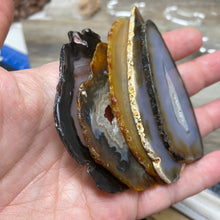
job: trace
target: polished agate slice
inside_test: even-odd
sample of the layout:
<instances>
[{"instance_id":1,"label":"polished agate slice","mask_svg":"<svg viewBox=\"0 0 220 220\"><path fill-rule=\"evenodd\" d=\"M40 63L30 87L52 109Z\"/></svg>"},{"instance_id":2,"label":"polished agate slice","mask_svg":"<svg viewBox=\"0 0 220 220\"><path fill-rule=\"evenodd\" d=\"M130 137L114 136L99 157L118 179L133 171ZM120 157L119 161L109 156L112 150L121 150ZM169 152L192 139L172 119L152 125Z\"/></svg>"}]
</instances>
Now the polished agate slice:
<instances>
[{"instance_id":1,"label":"polished agate slice","mask_svg":"<svg viewBox=\"0 0 220 220\"><path fill-rule=\"evenodd\" d=\"M191 162L201 157L203 153L203 150L201 138L196 120L191 103L184 85L176 66L157 28L152 21L147 21L143 27L142 25L142 35L144 40L142 42L142 49L144 69L146 76L147 85L148 92L151 97L151 103L153 112L162 138L166 147L175 159L175 160L186 163Z\"/></svg>"},{"instance_id":2,"label":"polished agate slice","mask_svg":"<svg viewBox=\"0 0 220 220\"><path fill-rule=\"evenodd\" d=\"M100 37L89 29L84 29L82 33L76 32L68 32L70 43L63 45L60 56L60 78L57 87L54 110L54 115L56 127L59 135L70 155L80 164L87 166L87 171L92 177L97 187L100 189L110 193L114 193L119 191L123 191L128 188L128 187L115 177L103 167L95 162L90 155L88 148L82 143L85 143L76 113L77 111L77 105L72 102L76 100L77 93L82 80L88 80L90 72L90 67L89 65L91 61L97 45L100 41Z\"/></svg>"},{"instance_id":3,"label":"polished agate slice","mask_svg":"<svg viewBox=\"0 0 220 220\"><path fill-rule=\"evenodd\" d=\"M115 117L112 115L107 70L107 45L103 43L98 43L91 65L91 77L80 86L78 98L78 116L86 143L95 162L101 165L111 172L116 177L121 181L130 187L136 190L142 190L148 186L152 185L155 181L152 177L145 172L144 167L139 164L132 154L119 128Z\"/></svg>"},{"instance_id":4,"label":"polished agate slice","mask_svg":"<svg viewBox=\"0 0 220 220\"><path fill-rule=\"evenodd\" d=\"M120 18L113 24L108 36L108 50L107 54L108 62L108 68L109 80L111 99L112 109L121 130L132 152L139 162L139 163L143 165L148 173L153 176L156 176L156 173L154 169L151 161L144 149L141 142L140 138L135 128L135 123L132 117L132 115L128 93L127 62L127 52L128 34L129 18Z\"/></svg>"},{"instance_id":5,"label":"polished agate slice","mask_svg":"<svg viewBox=\"0 0 220 220\"><path fill-rule=\"evenodd\" d=\"M131 107L132 113L136 126L136 131L139 135L142 145L152 162L155 170L162 180L167 183L170 183L178 179L182 168L183 168L183 164L177 162L173 160L171 156L164 146L164 143L160 137L160 130L158 130L157 124L151 106L151 99L148 93L146 79L147 74L144 70L144 63L142 63L142 57L146 55L141 52L143 38L141 34L142 28L144 22L137 8L132 8L129 26L129 30L127 48L127 68L128 88L129 102Z\"/></svg>"}]
</instances>

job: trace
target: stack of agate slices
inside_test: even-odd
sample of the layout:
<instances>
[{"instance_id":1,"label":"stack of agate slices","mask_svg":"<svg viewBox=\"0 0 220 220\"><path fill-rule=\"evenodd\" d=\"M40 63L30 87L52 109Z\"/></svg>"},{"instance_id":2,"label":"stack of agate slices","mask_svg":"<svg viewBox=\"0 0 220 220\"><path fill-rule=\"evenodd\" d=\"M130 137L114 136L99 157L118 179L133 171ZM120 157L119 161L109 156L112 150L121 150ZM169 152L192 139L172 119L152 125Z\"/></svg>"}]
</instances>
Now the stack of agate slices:
<instances>
[{"instance_id":1,"label":"stack of agate slices","mask_svg":"<svg viewBox=\"0 0 220 220\"><path fill-rule=\"evenodd\" d=\"M99 35L88 29L84 29L81 33L72 31L68 33L69 43L62 46L60 60L60 77L56 95L54 112L56 127L61 138L70 155L79 163L87 166L87 171L93 178L97 187L107 192L115 193L130 188L139 191L156 184L169 184L177 180L180 176L186 163L190 163L202 157L203 149L201 138L191 103L179 73L160 33L154 23L150 20L144 21L137 8L133 7L130 18L120 18L114 22L108 34L108 43L101 42Z\"/></svg>"}]
</instances>

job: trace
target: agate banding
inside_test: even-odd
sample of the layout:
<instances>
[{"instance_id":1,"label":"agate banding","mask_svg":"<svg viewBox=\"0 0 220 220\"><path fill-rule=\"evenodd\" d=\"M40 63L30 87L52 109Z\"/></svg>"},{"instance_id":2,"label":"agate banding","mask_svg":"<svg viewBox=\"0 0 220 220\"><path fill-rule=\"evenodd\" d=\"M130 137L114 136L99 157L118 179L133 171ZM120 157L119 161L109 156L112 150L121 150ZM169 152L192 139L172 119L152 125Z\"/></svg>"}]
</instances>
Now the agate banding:
<instances>
[{"instance_id":1,"label":"agate banding","mask_svg":"<svg viewBox=\"0 0 220 220\"><path fill-rule=\"evenodd\" d=\"M82 33L74 32L69 32L70 43L64 45L61 51L60 68L60 79L57 89L55 104L55 120L57 129L68 151L77 162L87 166L87 170L94 180L98 188L112 193L130 188L139 191L156 184L172 183L178 179L186 163L192 162L202 157L203 153L203 146L191 103L179 73L163 39L155 24L149 20L145 22L135 6L131 12L130 18L120 18L114 22L108 36L107 44L102 42L97 34L88 29L83 30Z\"/></svg>"}]
</instances>

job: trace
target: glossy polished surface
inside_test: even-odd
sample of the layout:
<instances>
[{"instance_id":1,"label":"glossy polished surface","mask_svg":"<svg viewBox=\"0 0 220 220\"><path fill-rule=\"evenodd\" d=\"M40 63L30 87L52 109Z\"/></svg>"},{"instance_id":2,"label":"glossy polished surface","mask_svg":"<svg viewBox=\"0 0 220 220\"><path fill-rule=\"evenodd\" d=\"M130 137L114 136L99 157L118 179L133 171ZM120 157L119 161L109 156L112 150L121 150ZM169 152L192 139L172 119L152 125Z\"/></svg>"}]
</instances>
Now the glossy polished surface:
<instances>
[{"instance_id":1,"label":"glossy polished surface","mask_svg":"<svg viewBox=\"0 0 220 220\"><path fill-rule=\"evenodd\" d=\"M109 192L121 191L126 188L123 184L138 191L142 190L157 183L172 183L179 178L186 162L191 162L200 158L204 154L200 135L191 104L180 76L159 31L152 21L144 22L137 8L133 7L130 18L120 18L113 23L108 35L108 44L101 43L98 35L87 28L81 32L69 32L70 43L63 46L61 54L61 70L55 103L55 120L57 129L69 152L79 163L86 164L91 175L99 188Z\"/></svg>"},{"instance_id":2,"label":"glossy polished surface","mask_svg":"<svg viewBox=\"0 0 220 220\"><path fill-rule=\"evenodd\" d=\"M111 113L109 88L107 72L107 45L101 42L97 47L91 64L92 76L89 80L81 84L79 92L78 103L78 116L86 143L89 148L91 155L95 161L103 166L124 183L135 190L142 190L156 182L146 173L144 169L136 160L132 154L119 128L115 117Z\"/></svg>"},{"instance_id":3,"label":"glossy polished surface","mask_svg":"<svg viewBox=\"0 0 220 220\"><path fill-rule=\"evenodd\" d=\"M143 56L147 56L147 54L142 54L141 50L143 38L141 35L141 30L144 24L144 22L137 8L133 7L131 14L129 28L128 51L129 51L127 59L128 71L128 83L130 99L130 103L133 115L136 125L137 133L139 134L143 147L152 161L155 170L162 180L167 183L170 183L178 179L182 168L183 168L183 164L176 162L170 155L164 146L164 144L160 136L160 131L158 131L157 125L152 111L150 97L147 87L149 82L146 79L146 74L144 71Z\"/></svg>"},{"instance_id":4,"label":"glossy polished surface","mask_svg":"<svg viewBox=\"0 0 220 220\"><path fill-rule=\"evenodd\" d=\"M203 148L201 138L191 103L179 73L173 60L162 38L155 25L150 21L148 21L143 29L143 32L145 36L144 44L147 55L145 57L146 64L145 69L149 83L148 91L152 97L151 102L156 106L153 109L154 114L157 119L158 126L166 147L173 155L176 160L184 162L190 162L199 158L203 155Z\"/></svg>"},{"instance_id":5,"label":"glossy polished surface","mask_svg":"<svg viewBox=\"0 0 220 220\"><path fill-rule=\"evenodd\" d=\"M147 154L143 148L140 138L136 130L135 121L133 120L132 113L130 106L129 94L128 89L127 66L127 50L128 38L129 18L120 18L113 24L108 36L108 69L110 90L112 105L112 109L115 116L117 120L119 126L132 152L135 157L145 168L147 172L151 175L156 177L157 175L154 169L151 161Z\"/></svg>"},{"instance_id":6,"label":"glossy polished surface","mask_svg":"<svg viewBox=\"0 0 220 220\"><path fill-rule=\"evenodd\" d=\"M60 77L55 100L54 112L54 116L57 130L66 148L72 157L79 163L87 166L88 167L87 171L93 178L97 187L107 192L113 193L127 189L127 186L122 183L109 172L101 166L94 162L87 147L83 145L84 142L80 136L81 131L79 128L78 120L74 111L77 107L76 102L74 105L72 100L76 100L77 91L75 91L75 87L79 86L82 79L88 79L90 71L89 64L91 62L96 46L100 41L99 36L87 28L82 33L74 32L69 32L69 37L70 43L62 46L60 58Z\"/></svg>"}]
</instances>

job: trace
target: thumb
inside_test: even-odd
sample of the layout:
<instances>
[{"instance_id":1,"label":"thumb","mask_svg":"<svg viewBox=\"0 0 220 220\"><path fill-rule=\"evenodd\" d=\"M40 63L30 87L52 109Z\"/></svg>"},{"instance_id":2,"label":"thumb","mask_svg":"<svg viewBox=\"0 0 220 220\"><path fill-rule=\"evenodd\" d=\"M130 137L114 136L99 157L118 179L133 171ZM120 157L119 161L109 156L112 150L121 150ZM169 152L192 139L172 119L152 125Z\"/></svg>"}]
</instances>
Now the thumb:
<instances>
[{"instance_id":1,"label":"thumb","mask_svg":"<svg viewBox=\"0 0 220 220\"><path fill-rule=\"evenodd\" d=\"M0 33L0 48L1 48L6 37L10 26L13 20L14 5L12 0L6 0L8 1L2 0L0 0Z\"/></svg>"}]
</instances>

